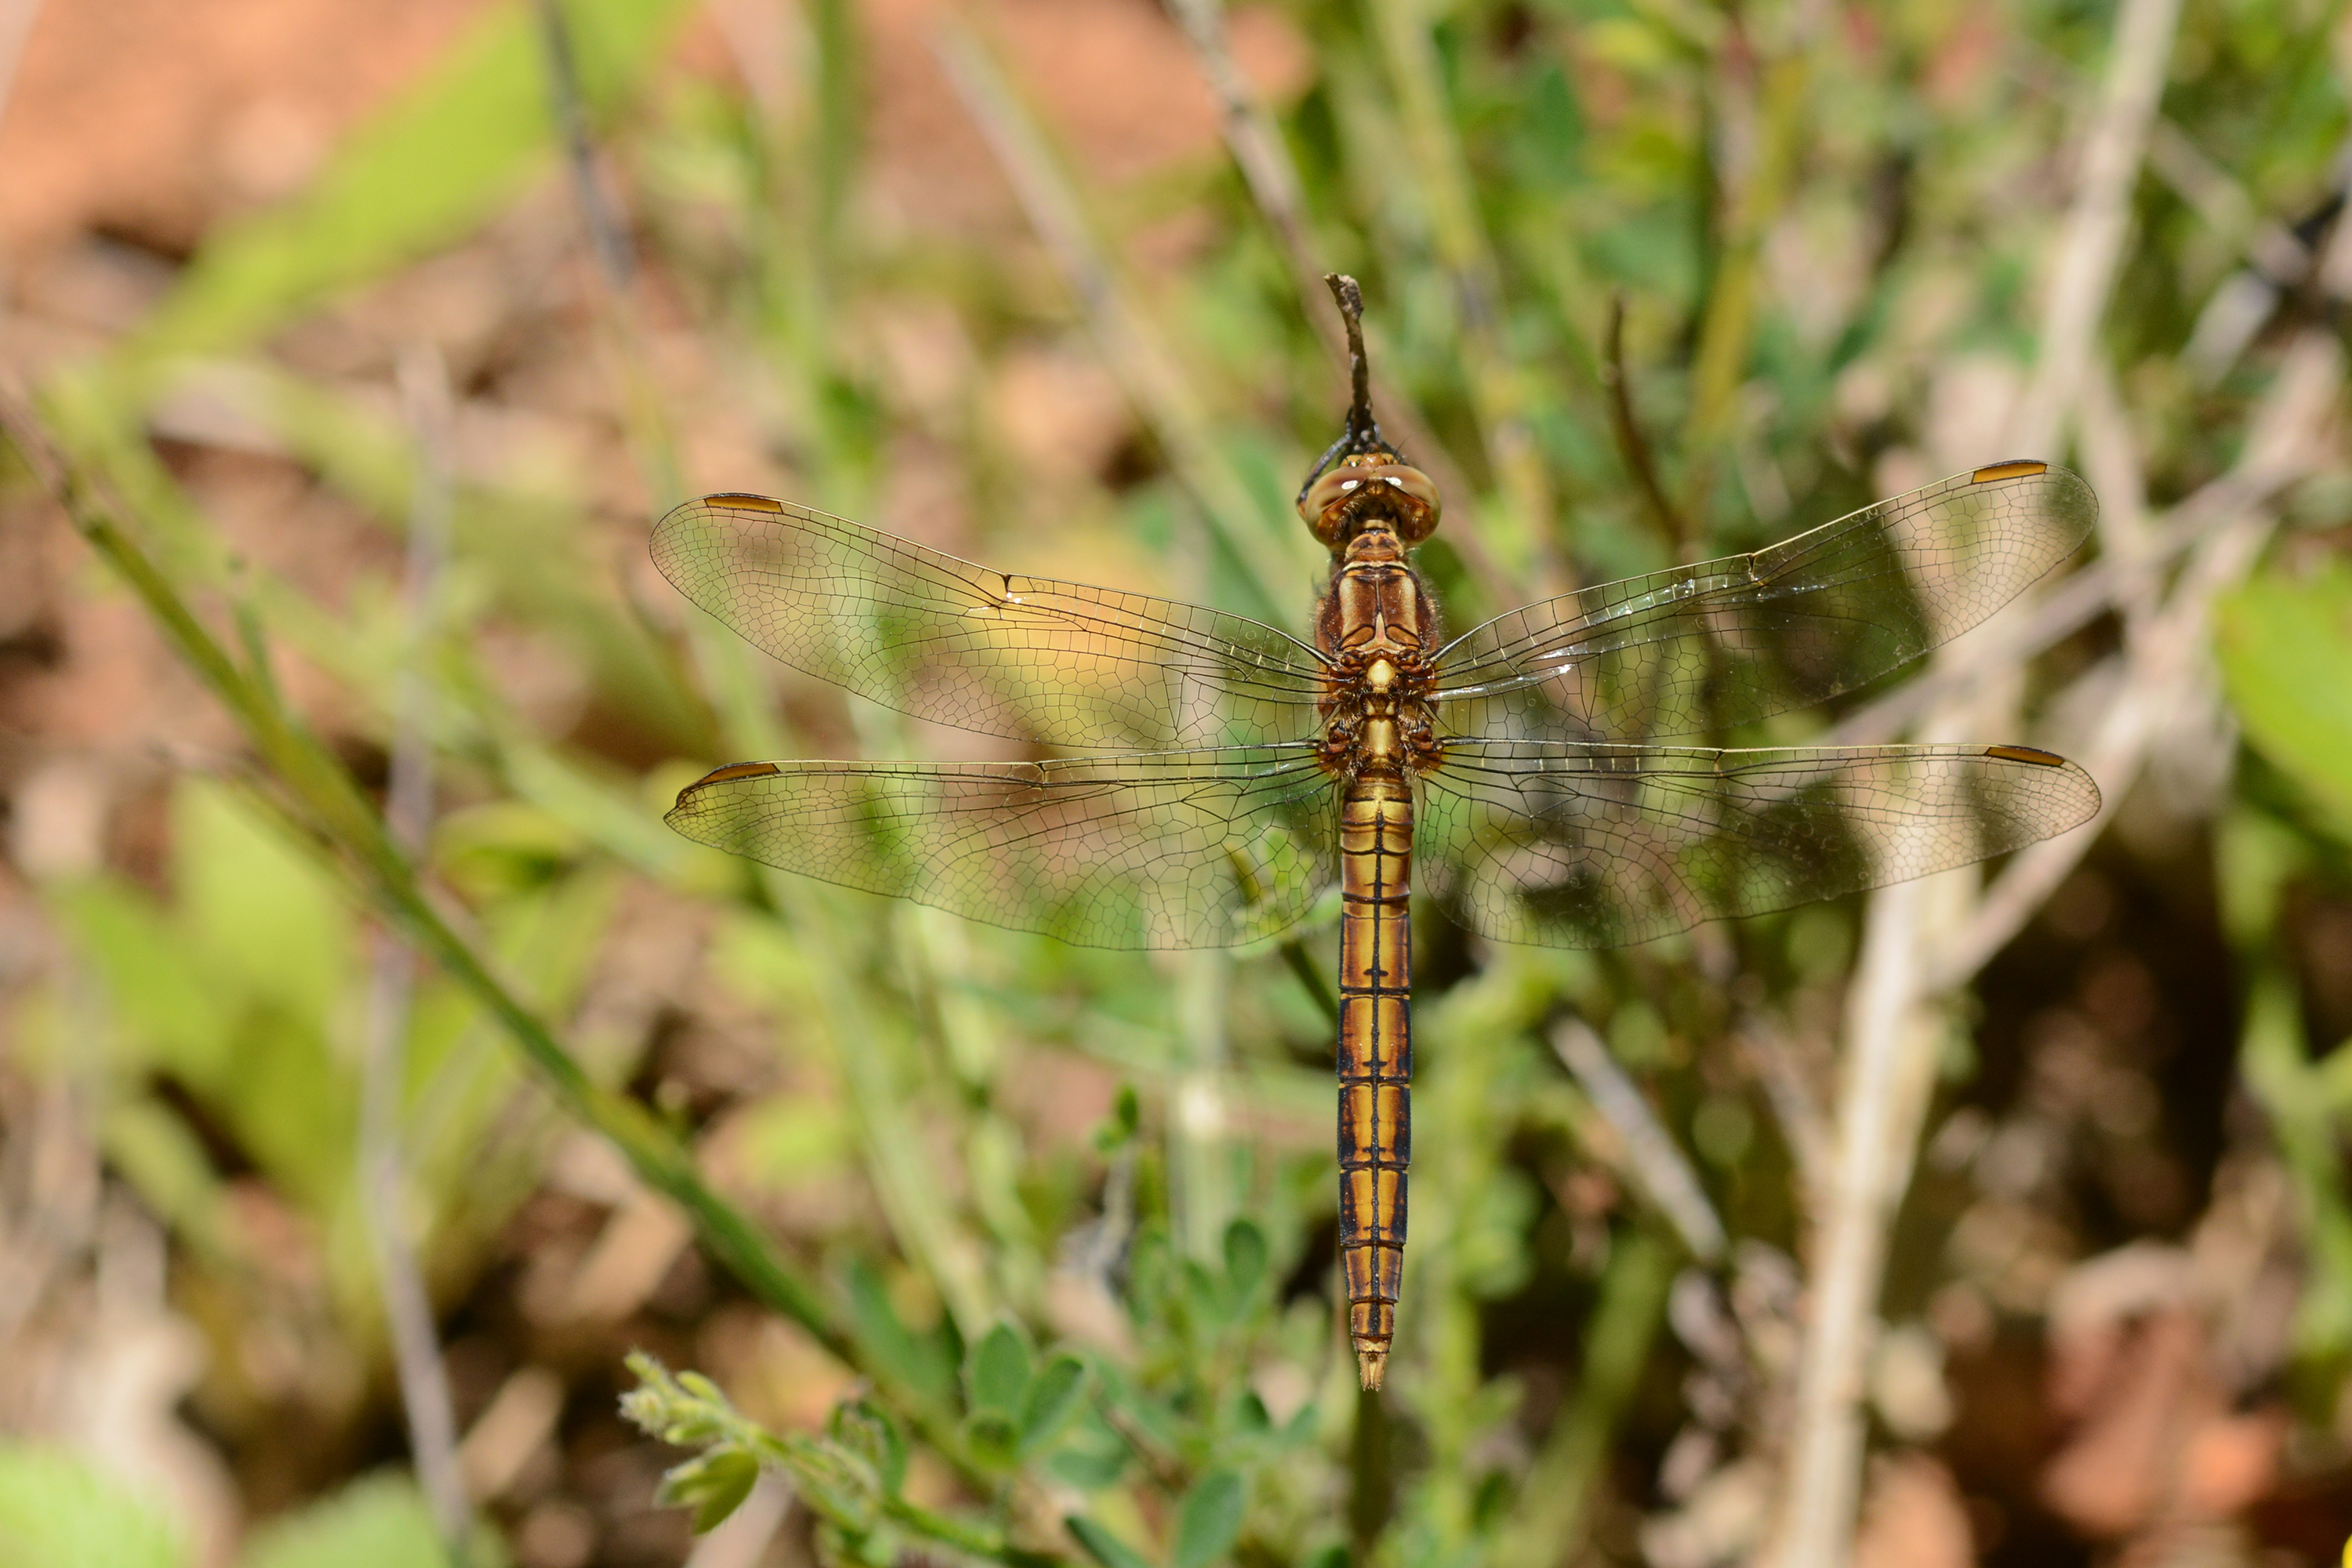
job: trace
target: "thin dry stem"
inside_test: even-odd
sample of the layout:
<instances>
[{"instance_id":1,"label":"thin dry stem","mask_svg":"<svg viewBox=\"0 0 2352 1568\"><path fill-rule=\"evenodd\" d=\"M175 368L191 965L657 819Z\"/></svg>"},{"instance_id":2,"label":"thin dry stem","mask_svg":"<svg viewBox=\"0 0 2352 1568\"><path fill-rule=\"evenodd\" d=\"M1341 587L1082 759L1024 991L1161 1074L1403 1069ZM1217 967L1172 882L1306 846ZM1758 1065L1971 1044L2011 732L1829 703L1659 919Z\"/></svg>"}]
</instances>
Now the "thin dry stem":
<instances>
[{"instance_id":1,"label":"thin dry stem","mask_svg":"<svg viewBox=\"0 0 2352 1568\"><path fill-rule=\"evenodd\" d=\"M1220 106L1222 132L1255 205L1276 235L1304 317L1335 363L1345 363L1349 348L1339 329L1324 308L1318 284L1327 268L1318 259L1305 214L1299 175L1280 131L1233 55L1219 0L1169 0L1172 10ZM1462 516L1473 493L1466 477L1402 386L1375 367L1371 388L1406 456L1430 476ZM1452 530L1446 537L1475 579L1498 605L1513 599L1512 586L1475 528Z\"/></svg>"},{"instance_id":2,"label":"thin dry stem","mask_svg":"<svg viewBox=\"0 0 2352 1568\"><path fill-rule=\"evenodd\" d=\"M1312 583L1317 566L1308 550L1291 547L1261 522L1262 511L1216 447L1206 410L1097 243L1076 191L989 51L967 25L948 16L933 38L934 53L1015 190L1027 216L1075 295L1099 352L1170 458L1172 472L1219 536L1246 563L1272 604L1284 605L1293 587Z\"/></svg>"},{"instance_id":3,"label":"thin dry stem","mask_svg":"<svg viewBox=\"0 0 2352 1568\"><path fill-rule=\"evenodd\" d=\"M2265 214L2230 173L2207 156L2177 124L2158 114L2148 128L2147 164L2222 237L2242 247L2247 257L2276 283L2292 284L2301 280L2311 266L2312 251L2289 227Z\"/></svg>"},{"instance_id":4,"label":"thin dry stem","mask_svg":"<svg viewBox=\"0 0 2352 1568\"><path fill-rule=\"evenodd\" d=\"M379 931L373 945L359 1133L361 1196L375 1261L418 1482L452 1562L464 1568L473 1519L457 1458L454 1410L432 1305L404 1224L407 1181L399 1132L404 1052L417 957L395 931ZM411 628L410 648L395 681L386 823L394 845L412 857L423 847L432 814L432 757L424 722L425 684L415 669L429 631L446 554L449 512L447 462L448 391L446 369L431 349L417 349L399 363L401 388L418 437L419 468L411 511L404 597Z\"/></svg>"},{"instance_id":5,"label":"thin dry stem","mask_svg":"<svg viewBox=\"0 0 2352 1568\"><path fill-rule=\"evenodd\" d=\"M1356 279L1340 273L1328 273L1323 279L1339 310L1343 321L1350 375L1350 402L1347 416L1348 436L1352 448L1380 443L1379 429L1372 409L1369 360L1362 333L1363 297Z\"/></svg>"},{"instance_id":6,"label":"thin dry stem","mask_svg":"<svg viewBox=\"0 0 2352 1568\"><path fill-rule=\"evenodd\" d=\"M1370 0L1370 22L1391 78L1416 191L1428 216L1431 237L1458 305L1458 334L1464 367L1489 468L1505 502L1504 515L1519 533L1535 597L1565 591L1569 579L1554 551L1555 500L1550 476L1529 424L1528 370L1516 361L1503 331L1501 274L1475 199L1467 154L1444 95L1448 74L1434 37L1435 17L1423 0Z\"/></svg>"},{"instance_id":7,"label":"thin dry stem","mask_svg":"<svg viewBox=\"0 0 2352 1568\"><path fill-rule=\"evenodd\" d=\"M1234 1114L1230 1101L1231 1054L1226 1020L1234 960L1223 950L1204 949L1181 955L1175 1024L1185 1062L1174 1087L1173 1112L1168 1123L1171 1225L1185 1254L1207 1263L1219 1258L1222 1240L1236 1207L1230 1177Z\"/></svg>"},{"instance_id":8,"label":"thin dry stem","mask_svg":"<svg viewBox=\"0 0 2352 1568\"><path fill-rule=\"evenodd\" d=\"M1670 548L1685 552L1693 542L1690 530L1666 495L1654 463L1652 447L1639 424L1633 405L1623 354L1624 297L1622 290L1612 295L1601 376L1609 399L1612 433L1624 466L1635 482Z\"/></svg>"},{"instance_id":9,"label":"thin dry stem","mask_svg":"<svg viewBox=\"0 0 2352 1568\"><path fill-rule=\"evenodd\" d=\"M1618 1135L1628 1173L1667 1218L1692 1256L1705 1263L1722 1258L1727 1246L1727 1234L1698 1178L1670 1133L1658 1121L1642 1094L1593 1031L1579 1019L1564 1018L1549 1035L1555 1052L1602 1118Z\"/></svg>"},{"instance_id":10,"label":"thin dry stem","mask_svg":"<svg viewBox=\"0 0 2352 1568\"><path fill-rule=\"evenodd\" d=\"M1795 1163L1808 1212L1819 1207L1827 1191L1832 1162L1828 1122L1817 1089L1794 1045L1776 1026L1756 1019L1738 1029L1734 1041L1751 1064Z\"/></svg>"},{"instance_id":11,"label":"thin dry stem","mask_svg":"<svg viewBox=\"0 0 2352 1568\"><path fill-rule=\"evenodd\" d=\"M2141 166L2172 49L2180 0L2128 0L2120 12L2101 103L2084 144L2076 193L2059 246L2040 331L2034 377L2006 426L2003 454L2057 456L2114 285L2131 217L2130 197Z\"/></svg>"},{"instance_id":12,"label":"thin dry stem","mask_svg":"<svg viewBox=\"0 0 2352 1568\"><path fill-rule=\"evenodd\" d=\"M1835 1114L1835 1142L1824 1213L1819 1215L1803 1342L1798 1369L1790 1467L1777 1563L1783 1568L1842 1568L1850 1554L1858 1502L1864 1430L1862 1394L1894 1214L1909 1176L1911 1150L1934 1066L1932 1023L1918 1008L1916 957L1930 900L1956 872L1943 878L1896 884L1874 895L1869 906L1863 950L1849 997L1846 1064Z\"/></svg>"},{"instance_id":13,"label":"thin dry stem","mask_svg":"<svg viewBox=\"0 0 2352 1568\"><path fill-rule=\"evenodd\" d=\"M576 53L561 0L538 0L538 12L553 107L563 140L566 160L576 202L600 268L614 290L625 293L634 279L636 260L619 208L601 177L578 74Z\"/></svg>"}]
</instances>

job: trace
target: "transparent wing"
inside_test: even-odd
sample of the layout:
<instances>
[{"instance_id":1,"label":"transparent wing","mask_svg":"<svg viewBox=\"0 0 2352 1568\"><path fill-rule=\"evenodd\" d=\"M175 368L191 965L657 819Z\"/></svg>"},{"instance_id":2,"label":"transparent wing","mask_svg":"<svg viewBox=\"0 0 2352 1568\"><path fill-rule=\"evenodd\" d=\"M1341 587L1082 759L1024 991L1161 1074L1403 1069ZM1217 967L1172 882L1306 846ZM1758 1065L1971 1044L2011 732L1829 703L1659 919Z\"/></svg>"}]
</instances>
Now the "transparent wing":
<instances>
[{"instance_id":1,"label":"transparent wing","mask_svg":"<svg viewBox=\"0 0 2352 1568\"><path fill-rule=\"evenodd\" d=\"M2096 502L2084 482L2063 468L2017 461L1972 471L1868 508L1753 554L1688 565L1527 605L1467 631L1440 653L1437 700L1440 725L1460 736L1626 742L1695 735L1819 701L1872 680L1973 627L2078 548L2095 522Z\"/></svg>"},{"instance_id":2,"label":"transparent wing","mask_svg":"<svg viewBox=\"0 0 2352 1568\"><path fill-rule=\"evenodd\" d=\"M1642 942L1714 919L1769 911L1966 865L2068 830L2096 813L2100 792L2081 767L2032 748L1949 746L1752 750L1468 742L1449 747L1444 765L1422 776L1415 847L1417 880L1458 923L1501 942L1598 948Z\"/></svg>"},{"instance_id":3,"label":"transparent wing","mask_svg":"<svg viewBox=\"0 0 2352 1568\"><path fill-rule=\"evenodd\" d=\"M1005 575L839 519L759 496L715 495L676 508L654 530L650 550L659 570L690 599L783 663L901 711L968 730L1070 747L1149 748L1278 743L1316 733L1322 660L1313 648L1268 626L1202 607L1045 579Z\"/></svg>"},{"instance_id":4,"label":"transparent wing","mask_svg":"<svg viewBox=\"0 0 2352 1568\"><path fill-rule=\"evenodd\" d=\"M666 820L688 837L782 868L868 891L909 899L978 921L1103 948L1226 946L1278 931L1298 920L1336 876L1336 785L1303 748L1244 748L1054 761L1035 764L749 763L720 769L684 791Z\"/></svg>"}]
</instances>

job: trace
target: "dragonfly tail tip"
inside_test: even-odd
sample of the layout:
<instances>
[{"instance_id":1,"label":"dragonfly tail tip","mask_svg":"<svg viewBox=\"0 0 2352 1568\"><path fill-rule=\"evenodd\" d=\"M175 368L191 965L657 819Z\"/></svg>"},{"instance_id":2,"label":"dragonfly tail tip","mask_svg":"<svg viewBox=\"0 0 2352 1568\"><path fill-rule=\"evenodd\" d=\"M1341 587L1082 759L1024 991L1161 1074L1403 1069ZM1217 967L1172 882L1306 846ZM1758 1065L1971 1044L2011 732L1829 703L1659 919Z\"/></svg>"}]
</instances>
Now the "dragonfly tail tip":
<instances>
[{"instance_id":1,"label":"dragonfly tail tip","mask_svg":"<svg viewBox=\"0 0 2352 1568\"><path fill-rule=\"evenodd\" d=\"M1388 1351L1385 1345L1375 1348L1360 1344L1357 1348L1361 1390L1368 1393L1379 1393L1382 1386Z\"/></svg>"}]
</instances>

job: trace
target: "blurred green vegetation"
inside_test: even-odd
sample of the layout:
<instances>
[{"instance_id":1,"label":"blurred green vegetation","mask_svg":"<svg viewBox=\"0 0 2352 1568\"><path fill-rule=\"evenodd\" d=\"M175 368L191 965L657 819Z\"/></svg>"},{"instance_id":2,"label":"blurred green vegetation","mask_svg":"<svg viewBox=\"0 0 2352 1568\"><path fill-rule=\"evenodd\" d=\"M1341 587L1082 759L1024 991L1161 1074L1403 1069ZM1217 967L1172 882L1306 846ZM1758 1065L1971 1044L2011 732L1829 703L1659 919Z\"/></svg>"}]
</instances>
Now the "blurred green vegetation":
<instances>
[{"instance_id":1,"label":"blurred green vegetation","mask_svg":"<svg viewBox=\"0 0 2352 1568\"><path fill-rule=\"evenodd\" d=\"M324 1261L307 1397L341 1422L383 1386L383 1313L352 1143L360 1113L354 1044L378 925L481 967L428 972L405 1038L400 1137L425 1276L445 1303L477 1289L500 1229L542 1181L569 1115L601 1115L646 1176L689 1205L743 1289L824 1346L841 1396L820 1424L788 1430L640 1363L631 1415L671 1441L704 1451L668 1483L702 1526L750 1489L757 1465L781 1468L821 1521L828 1560L883 1564L916 1554L1106 1567L1631 1561L1696 1361L1665 1327L1669 1283L1687 1265L1727 1283L1633 1188L1589 1180L1622 1152L1545 1043L1572 1013L1643 1086L1749 1258L1802 1252L1801 1153L1735 1031L1759 1019L1834 1021L1859 926L1853 904L1748 921L1623 953L1475 948L1431 917L1421 986L1412 1240L1402 1335L1385 1405L1360 1402L1330 1292L1327 1030L1276 952L1159 961L967 926L730 862L671 837L658 811L680 783L719 763L848 741L876 756L937 744L890 717L805 689L614 563L677 495L747 478L698 468L665 338L691 337L801 500L873 516L919 464L951 493L973 551L993 563L1086 576L1055 552L1090 537L1150 586L1293 625L1312 589L1295 477L1336 427L1340 380L1248 183L1206 153L1116 188L1091 182L997 27L956 23L942 57L955 60L1033 218L1062 203L1073 229L1045 247L887 216L870 195L871 18L848 0L807 0L772 100L667 66L689 8L668 0L567 0L594 174L624 200L637 270L593 275L551 102L542 21L529 6L494 10L284 205L221 226L111 352L51 374L43 407L156 567L150 607L194 605L251 759L173 787L164 864L58 878L40 892L77 975L21 1006L19 1056L95 1085L110 1168L169 1226L177 1300L221 1342L284 1308L231 1188L257 1183L299 1219ZM1751 547L1996 451L1987 384L2014 391L2032 360L2077 135L2107 55L2105 7L1620 4L1616 0L1288 0L1312 68L1276 107L1317 263L1363 280L1376 358L1457 487L1426 563L1457 626L1550 588ZM2227 994L2245 1091L2293 1184L2307 1266L2294 1351L2297 1408L2328 1434L2352 1342L2351 1023L2311 996L2284 921L2352 896L2352 497L2336 468L2285 496L2266 564L2221 607L2214 641L2247 756L2218 795L2186 810L2193 848L2111 852L2178 883L2210 877L2231 971L2197 982ZM585 340L630 478L477 454L450 475L450 559L421 610L381 562L355 566L346 603L241 556L151 438L158 408L192 392L230 406L312 483L397 542L446 458L362 375L306 370L289 331L488 227L535 226L566 237L585 305L533 331ZM2289 289L2257 336L2200 374L2182 359L2208 301L2245 267L2254 218L2289 226L2326 209L2345 143L2339 6L2266 0L2194 7L2182 16L2161 107L2238 206L2146 174L2098 343L2143 463L2147 500L2165 503L2237 461L2283 345L2325 302ZM695 933L693 980L668 998L762 1042L765 1086L704 1104L664 1090L660 1020L582 1008L617 945ZM1083 342L1133 404L1115 464L1042 484L992 409L990 377L1010 356ZM0 1455L0 1519L39 1494L52 1537L2 1564L184 1562L153 1521L98 1482ZM432 1560L414 1499L382 1489L316 1506L240 1562L403 1563ZM442 808L411 877L316 768L380 784L411 676ZM492 648L541 642L578 679L579 700L548 723L512 696ZM2112 618L2058 643L2019 682L2029 709L2115 653ZM196 1405L230 1432L274 1418L229 1355ZM890 331L945 319L944 395L909 384ZM1035 1082L1076 1084L1096 1124L1037 1135ZM1621 301L1630 440L1611 398L1612 302ZM1722 1425L1723 1439L1769 1447L1769 1404ZM1967 1100L1979 1047L1956 1046L1945 1103ZM463 402L498 400L496 367L459 366ZM2047 738L2074 749L2089 718L2053 708ZM1801 743L1825 721L1776 722L1769 739Z\"/></svg>"},{"instance_id":2,"label":"blurred green vegetation","mask_svg":"<svg viewBox=\"0 0 2352 1568\"><path fill-rule=\"evenodd\" d=\"M163 1505L80 1461L36 1446L0 1447L0 1561L12 1568L176 1568L188 1560L187 1549ZM385 1476L363 1479L256 1532L236 1560L237 1568L331 1568L363 1563L370 1568L440 1568L448 1559L415 1488L403 1478Z\"/></svg>"}]
</instances>

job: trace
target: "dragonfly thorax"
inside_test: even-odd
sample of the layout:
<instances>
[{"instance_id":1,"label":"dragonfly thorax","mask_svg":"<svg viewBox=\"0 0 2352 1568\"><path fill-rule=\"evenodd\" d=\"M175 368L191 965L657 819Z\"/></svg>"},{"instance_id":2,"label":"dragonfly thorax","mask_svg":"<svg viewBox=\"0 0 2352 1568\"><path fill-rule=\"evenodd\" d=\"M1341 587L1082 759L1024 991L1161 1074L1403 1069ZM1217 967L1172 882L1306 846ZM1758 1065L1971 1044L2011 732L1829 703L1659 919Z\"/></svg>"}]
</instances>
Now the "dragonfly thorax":
<instances>
[{"instance_id":1,"label":"dragonfly thorax","mask_svg":"<svg viewBox=\"0 0 2352 1568\"><path fill-rule=\"evenodd\" d=\"M1434 766L1439 760L1429 699L1434 686L1432 655L1438 642L1437 607L1424 582L1406 559L1406 543L1386 524L1375 524L1351 538L1318 613L1318 644L1332 661L1325 677L1323 760L1328 770L1346 778L1396 774Z\"/></svg>"}]
</instances>

